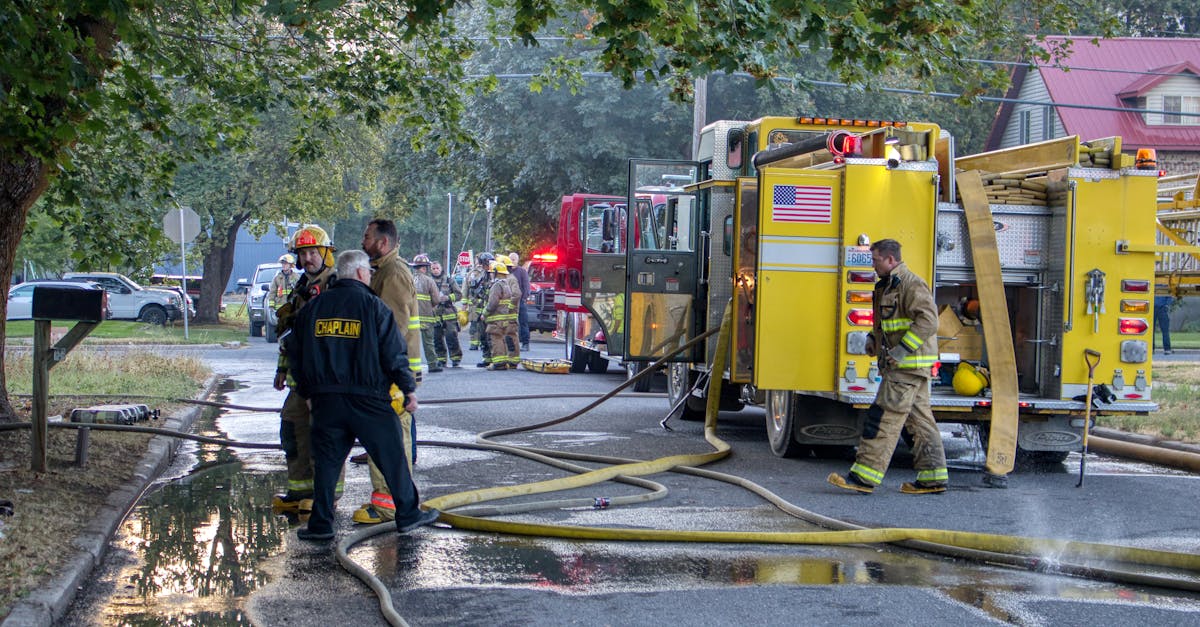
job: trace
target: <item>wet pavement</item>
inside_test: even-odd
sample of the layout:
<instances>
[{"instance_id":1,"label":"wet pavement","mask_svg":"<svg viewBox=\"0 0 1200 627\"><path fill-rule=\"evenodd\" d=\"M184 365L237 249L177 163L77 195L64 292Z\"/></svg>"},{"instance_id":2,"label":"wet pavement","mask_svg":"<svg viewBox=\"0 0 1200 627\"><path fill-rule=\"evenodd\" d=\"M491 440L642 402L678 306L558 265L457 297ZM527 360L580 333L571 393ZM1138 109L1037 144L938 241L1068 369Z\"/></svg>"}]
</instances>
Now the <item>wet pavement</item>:
<instances>
[{"instance_id":1,"label":"wet pavement","mask_svg":"<svg viewBox=\"0 0 1200 627\"><path fill-rule=\"evenodd\" d=\"M663 625L846 623L926 624L1003 622L1026 625L1072 623L1200 624L1200 594L1114 584L972 564L890 548L707 544L591 542L477 534L437 527L404 536L387 533L352 548L350 557L384 581L398 610L412 625L599 624ZM293 531L301 521L271 512L271 496L285 487L282 452L186 443L176 461L122 524L101 569L81 593L62 625L383 625L374 596L334 561L329 547L299 542ZM948 495L916 498L884 493L862 498L833 493L820 484L825 474L846 462L823 460L777 460L767 450L760 409L722 416L721 437L733 444L735 455L712 469L746 476L814 511L867 523L969 529L1111 541L1131 545L1200 552L1200 524L1194 516L1200 483L1195 477L1157 467L1089 456L1089 491L1073 490L1079 458L1014 477L1012 490L992 491L967 485L983 460L966 433L946 430L954 484ZM671 498L646 505L598 510L590 508L516 515L508 519L588 525L694 529L812 530L735 487L673 474L653 477L670 485ZM615 400L587 418L555 430L510 436L506 442L643 458L700 450L695 423L672 422L675 432L657 427L666 403L661 399ZM496 453L422 446L416 475L424 498L492 485L509 485L561 476L561 471ZM425 405L418 415L419 439L472 442L476 432L560 416L587 402L575 399L468 405ZM469 366L429 377L418 395L427 399L456 397L471 390L480 395L612 389L625 375L538 375L531 373L487 373ZM260 340L247 349L198 351L214 370L228 376L216 401L267 408L281 405L283 394L270 388L275 350ZM253 442L278 442L278 415L269 411L210 410L196 423L196 433ZM341 535L350 532L349 514L371 491L365 467L349 465L339 510ZM1108 511L1112 490L1129 491L1128 506L1158 513L1152 520L1138 513ZM534 356L555 357L561 346L535 341ZM640 488L605 483L603 495L636 494ZM1175 493L1146 500L1160 481L1171 481ZM888 484L908 478L899 459ZM577 490L566 496L594 495L596 490Z\"/></svg>"}]
</instances>

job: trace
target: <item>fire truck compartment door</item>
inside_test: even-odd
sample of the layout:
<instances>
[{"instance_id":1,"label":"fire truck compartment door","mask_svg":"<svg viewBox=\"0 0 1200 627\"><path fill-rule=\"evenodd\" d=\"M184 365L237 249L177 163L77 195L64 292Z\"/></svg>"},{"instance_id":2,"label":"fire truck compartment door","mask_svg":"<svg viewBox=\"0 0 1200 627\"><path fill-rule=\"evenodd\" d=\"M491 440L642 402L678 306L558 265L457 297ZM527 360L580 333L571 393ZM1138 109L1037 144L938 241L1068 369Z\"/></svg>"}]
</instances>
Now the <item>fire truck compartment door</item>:
<instances>
[{"instance_id":1,"label":"fire truck compartment door","mask_svg":"<svg viewBox=\"0 0 1200 627\"><path fill-rule=\"evenodd\" d=\"M699 206L696 195L685 191L684 187L696 182L700 166L695 162L633 159L629 163L628 211L626 227L628 233L627 268L627 301L625 305L625 359L632 361L652 361L662 357L670 350L695 337L697 325L696 299L699 258ZM695 348L672 357L670 361L690 362L702 359L704 345L699 343Z\"/></svg>"},{"instance_id":2,"label":"fire truck compartment door","mask_svg":"<svg viewBox=\"0 0 1200 627\"><path fill-rule=\"evenodd\" d=\"M609 202L585 203L580 220L581 238L583 243L581 289L581 305L587 309L598 323L606 339L606 352L613 354L621 353L624 345L623 326L626 273L626 206L622 200ZM581 338L590 342L594 337Z\"/></svg>"},{"instance_id":3,"label":"fire truck compartment door","mask_svg":"<svg viewBox=\"0 0 1200 627\"><path fill-rule=\"evenodd\" d=\"M755 321L754 383L760 390L832 391L834 385L837 347L842 176L840 172L800 172L767 167L759 171L759 219Z\"/></svg>"}]
</instances>

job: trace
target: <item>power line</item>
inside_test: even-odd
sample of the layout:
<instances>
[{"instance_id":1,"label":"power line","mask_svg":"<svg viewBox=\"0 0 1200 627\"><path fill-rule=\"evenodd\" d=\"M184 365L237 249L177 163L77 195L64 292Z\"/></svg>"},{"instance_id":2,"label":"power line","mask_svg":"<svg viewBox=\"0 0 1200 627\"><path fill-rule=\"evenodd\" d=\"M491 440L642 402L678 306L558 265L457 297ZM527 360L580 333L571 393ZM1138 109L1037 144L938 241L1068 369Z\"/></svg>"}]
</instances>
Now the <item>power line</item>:
<instances>
[{"instance_id":1,"label":"power line","mask_svg":"<svg viewBox=\"0 0 1200 627\"><path fill-rule=\"evenodd\" d=\"M1200 118L1200 112L1172 111L1075 103L1065 103L990 96L975 96L976 101L1032 105L1047 107L1146 114L1157 114ZM961 94L891 87L874 87L878 91L908 95L956 99L961 98ZM798 79L783 77L777 77L772 80L783 82L800 83L824 87L850 88L849 84L841 82ZM493 76L499 79L528 79L539 75L531 73L507 73L491 75L467 75L466 78L485 78ZM612 78L611 73L601 72L585 72L580 75L587 78ZM722 74L742 78L755 78L748 73L737 72Z\"/></svg>"}]
</instances>

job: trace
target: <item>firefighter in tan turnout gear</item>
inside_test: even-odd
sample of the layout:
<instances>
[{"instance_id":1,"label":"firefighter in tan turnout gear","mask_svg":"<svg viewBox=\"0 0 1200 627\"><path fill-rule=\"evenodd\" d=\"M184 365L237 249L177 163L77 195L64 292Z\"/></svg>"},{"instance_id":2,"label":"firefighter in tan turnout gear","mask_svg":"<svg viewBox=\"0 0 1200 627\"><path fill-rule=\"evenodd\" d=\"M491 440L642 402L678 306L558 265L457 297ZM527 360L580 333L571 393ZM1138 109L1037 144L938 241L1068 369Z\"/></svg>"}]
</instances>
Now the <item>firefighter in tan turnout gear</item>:
<instances>
[{"instance_id":1,"label":"firefighter in tan turnout gear","mask_svg":"<svg viewBox=\"0 0 1200 627\"><path fill-rule=\"evenodd\" d=\"M937 311L931 290L923 279L911 272L901 260L901 245L896 240L884 239L871 245L873 265L878 277L873 295L874 327L867 344L868 354L878 357L882 379L875 401L868 410L855 462L845 477L832 472L827 479L830 483L841 488L869 494L882 482L902 429L907 427L914 439L914 467L917 472L916 481L903 483L900 492L911 494L938 493L946 491L948 477L942 440L930 407L929 384L931 369L937 358Z\"/></svg>"},{"instance_id":2,"label":"firefighter in tan turnout gear","mask_svg":"<svg viewBox=\"0 0 1200 627\"><path fill-rule=\"evenodd\" d=\"M361 246L371 259L371 265L374 270L368 286L390 309L404 335L408 350L409 367L419 385L421 378L421 362L418 350L420 334L417 295L413 276L408 263L398 254L396 226L392 220L376 219L368 223L363 236ZM354 512L352 519L355 523L374 524L395 520L395 503L384 476L373 460L367 459L372 487L371 501ZM403 395L392 385L393 408L400 423L405 442L405 454L410 476L415 458L415 417L404 408Z\"/></svg>"},{"instance_id":3,"label":"firefighter in tan turnout gear","mask_svg":"<svg viewBox=\"0 0 1200 627\"><path fill-rule=\"evenodd\" d=\"M419 311L420 331L426 361L429 366L428 371L432 373L443 371L442 364L439 364L434 342L435 326L441 320L435 312L435 305L439 303L440 297L437 283L429 273L431 261L428 255L422 253L415 256L412 261L413 275Z\"/></svg>"},{"instance_id":4,"label":"firefighter in tan turnout gear","mask_svg":"<svg viewBox=\"0 0 1200 627\"><path fill-rule=\"evenodd\" d=\"M458 337L459 329L457 303L463 299L463 294L453 277L443 272L440 263L433 262L430 269L431 276L435 280L439 293L439 301L434 308L438 322L434 329L434 342L439 367L444 367L448 364L455 368L459 367L462 359L462 351Z\"/></svg>"},{"instance_id":5,"label":"firefighter in tan turnout gear","mask_svg":"<svg viewBox=\"0 0 1200 627\"><path fill-rule=\"evenodd\" d=\"M510 323L515 324L516 316L512 308L512 290L507 280L508 274L507 268L500 260L492 261L492 271L497 275L489 290L484 314L486 323L486 330L491 348L491 356L487 370L504 370L517 368L517 363L511 360L506 340Z\"/></svg>"},{"instance_id":6,"label":"firefighter in tan turnout gear","mask_svg":"<svg viewBox=\"0 0 1200 627\"><path fill-rule=\"evenodd\" d=\"M285 512L309 512L312 508L314 470L311 455L311 415L305 400L294 392L295 382L288 372L288 360L281 344L273 385L278 390L289 389L281 411L280 437L286 460L288 480L287 493L273 497L273 509ZM317 225L304 225L293 234L290 247L304 271L293 287L286 302L277 311L277 335L281 336L290 329L296 315L303 306L322 292L334 274L334 248L327 233ZM339 478L337 493L341 494L342 482Z\"/></svg>"}]
</instances>

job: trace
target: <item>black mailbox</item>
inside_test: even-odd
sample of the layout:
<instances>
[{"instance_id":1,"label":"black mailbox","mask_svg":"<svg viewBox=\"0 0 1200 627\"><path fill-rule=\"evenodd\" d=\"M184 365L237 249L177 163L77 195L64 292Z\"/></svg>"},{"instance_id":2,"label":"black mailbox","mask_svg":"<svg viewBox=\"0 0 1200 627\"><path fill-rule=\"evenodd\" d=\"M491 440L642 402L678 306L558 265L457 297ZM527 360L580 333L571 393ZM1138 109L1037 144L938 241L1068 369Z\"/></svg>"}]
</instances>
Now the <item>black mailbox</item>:
<instances>
[{"instance_id":1,"label":"black mailbox","mask_svg":"<svg viewBox=\"0 0 1200 627\"><path fill-rule=\"evenodd\" d=\"M39 286L34 289L32 304L32 318L42 320L68 320L98 322L104 321L104 290L82 285L79 287Z\"/></svg>"}]
</instances>

